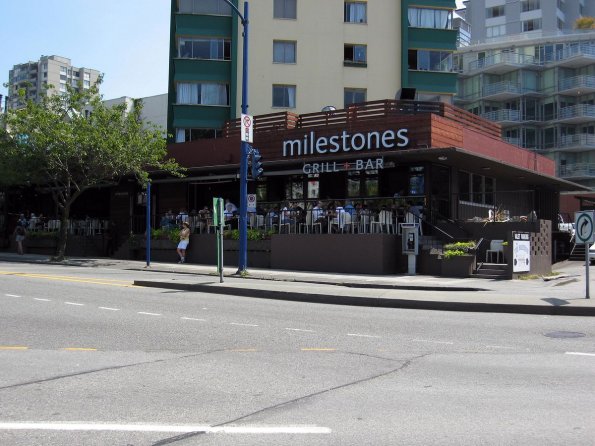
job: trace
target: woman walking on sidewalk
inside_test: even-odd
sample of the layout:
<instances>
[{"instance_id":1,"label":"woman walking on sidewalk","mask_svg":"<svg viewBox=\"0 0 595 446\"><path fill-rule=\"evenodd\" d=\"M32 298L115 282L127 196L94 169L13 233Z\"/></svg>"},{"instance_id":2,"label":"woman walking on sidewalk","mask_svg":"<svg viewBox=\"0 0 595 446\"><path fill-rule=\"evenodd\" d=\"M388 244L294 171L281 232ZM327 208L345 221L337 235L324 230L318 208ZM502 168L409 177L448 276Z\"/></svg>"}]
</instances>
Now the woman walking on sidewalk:
<instances>
[{"instance_id":1,"label":"woman walking on sidewalk","mask_svg":"<svg viewBox=\"0 0 595 446\"><path fill-rule=\"evenodd\" d=\"M185 256L187 247L188 247L190 235L190 228L189 223L186 221L182 223L182 228L180 232L180 241L177 247L177 252L181 260L177 263L185 263Z\"/></svg>"},{"instance_id":2,"label":"woman walking on sidewalk","mask_svg":"<svg viewBox=\"0 0 595 446\"><path fill-rule=\"evenodd\" d=\"M15 240L17 248L17 251L19 255L23 255L24 254L23 245L23 241L25 240L26 234L26 230L24 226L23 226L21 222L19 222L16 227L14 232Z\"/></svg>"}]
</instances>

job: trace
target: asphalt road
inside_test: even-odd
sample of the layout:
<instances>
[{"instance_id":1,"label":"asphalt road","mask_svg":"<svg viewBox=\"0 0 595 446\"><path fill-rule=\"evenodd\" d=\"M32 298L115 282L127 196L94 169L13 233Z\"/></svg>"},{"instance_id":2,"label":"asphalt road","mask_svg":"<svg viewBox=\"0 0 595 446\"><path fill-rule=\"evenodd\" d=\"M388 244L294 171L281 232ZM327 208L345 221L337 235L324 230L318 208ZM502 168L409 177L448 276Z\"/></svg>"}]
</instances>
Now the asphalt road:
<instances>
[{"instance_id":1,"label":"asphalt road","mask_svg":"<svg viewBox=\"0 0 595 446\"><path fill-rule=\"evenodd\" d=\"M142 277L144 272L0 263L0 445L388 445L507 445L593 445L595 436L595 327L591 318L421 311L337 306L265 300L131 287L132 280ZM203 276L195 280L217 280Z\"/></svg>"}]
</instances>

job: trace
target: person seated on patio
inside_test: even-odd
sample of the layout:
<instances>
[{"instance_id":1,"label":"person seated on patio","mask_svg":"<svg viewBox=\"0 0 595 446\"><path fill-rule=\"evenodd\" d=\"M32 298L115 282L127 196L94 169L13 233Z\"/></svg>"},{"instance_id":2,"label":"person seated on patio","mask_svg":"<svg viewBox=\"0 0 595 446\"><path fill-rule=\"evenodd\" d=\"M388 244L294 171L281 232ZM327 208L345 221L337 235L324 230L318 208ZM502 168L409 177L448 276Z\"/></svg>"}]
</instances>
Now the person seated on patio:
<instances>
[{"instance_id":1,"label":"person seated on patio","mask_svg":"<svg viewBox=\"0 0 595 446\"><path fill-rule=\"evenodd\" d=\"M325 211L324 207L320 201L318 201L314 207L312 211L312 221L315 223L326 223L325 212Z\"/></svg>"},{"instance_id":2,"label":"person seated on patio","mask_svg":"<svg viewBox=\"0 0 595 446\"><path fill-rule=\"evenodd\" d=\"M268 211L265 217L265 220L267 229L272 229L274 225L277 225L279 221L278 212L277 213L277 208L271 207Z\"/></svg>"},{"instance_id":3,"label":"person seated on patio","mask_svg":"<svg viewBox=\"0 0 595 446\"><path fill-rule=\"evenodd\" d=\"M334 216L331 221L331 228L332 232L336 232L337 233L341 232L342 228L345 223L345 216L346 212L344 208L339 203L334 210ZM329 217L330 219L330 214Z\"/></svg>"},{"instance_id":4,"label":"person seated on patio","mask_svg":"<svg viewBox=\"0 0 595 446\"><path fill-rule=\"evenodd\" d=\"M198 211L198 217L200 232L206 231L208 228L209 223L210 225L211 214L210 210L208 206L204 206L201 210Z\"/></svg>"},{"instance_id":5,"label":"person seated on patio","mask_svg":"<svg viewBox=\"0 0 595 446\"><path fill-rule=\"evenodd\" d=\"M176 218L176 223L180 226L184 223L186 222L187 224L189 221L189 216L185 208L181 208Z\"/></svg>"},{"instance_id":6,"label":"person seated on patio","mask_svg":"<svg viewBox=\"0 0 595 446\"><path fill-rule=\"evenodd\" d=\"M345 203L344 210L351 215L352 219L353 220L356 213L356 209L353 205L351 201L347 200Z\"/></svg>"},{"instance_id":7,"label":"person seated on patio","mask_svg":"<svg viewBox=\"0 0 595 446\"><path fill-rule=\"evenodd\" d=\"M229 213L233 215L237 214L238 210L237 206L228 199L225 199L225 203L224 208L225 212Z\"/></svg>"},{"instance_id":8,"label":"person seated on patio","mask_svg":"<svg viewBox=\"0 0 595 446\"><path fill-rule=\"evenodd\" d=\"M293 210L291 206L288 202L286 202L283 207L281 211L280 220L280 224L293 224L295 221L293 215Z\"/></svg>"}]
</instances>

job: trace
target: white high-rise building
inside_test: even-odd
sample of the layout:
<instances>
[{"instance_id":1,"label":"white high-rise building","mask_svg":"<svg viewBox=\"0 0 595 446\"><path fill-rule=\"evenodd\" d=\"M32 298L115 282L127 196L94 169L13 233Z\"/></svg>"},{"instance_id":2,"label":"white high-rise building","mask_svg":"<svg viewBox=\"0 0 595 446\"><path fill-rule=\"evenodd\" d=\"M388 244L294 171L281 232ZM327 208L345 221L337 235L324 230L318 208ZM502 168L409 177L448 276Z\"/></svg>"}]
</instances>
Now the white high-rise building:
<instances>
[{"instance_id":1,"label":"white high-rise building","mask_svg":"<svg viewBox=\"0 0 595 446\"><path fill-rule=\"evenodd\" d=\"M16 65L9 72L7 108L15 109L25 105L18 95L19 89L26 89L26 99L37 101L45 94L54 94L66 92L66 85L71 85L72 87L86 89L97 82L100 72L90 68L72 66L70 58L53 55L51 56L43 56L37 61L32 61ZM54 87L48 89L48 85Z\"/></svg>"}]
</instances>

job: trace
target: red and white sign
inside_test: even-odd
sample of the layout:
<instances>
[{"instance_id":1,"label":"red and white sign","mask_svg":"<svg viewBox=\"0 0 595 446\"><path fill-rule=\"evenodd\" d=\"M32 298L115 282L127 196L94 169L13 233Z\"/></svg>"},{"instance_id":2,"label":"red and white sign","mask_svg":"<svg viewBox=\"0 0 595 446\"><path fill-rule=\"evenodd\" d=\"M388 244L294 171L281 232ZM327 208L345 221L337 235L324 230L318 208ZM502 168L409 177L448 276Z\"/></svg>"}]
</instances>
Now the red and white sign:
<instances>
[{"instance_id":1,"label":"red and white sign","mask_svg":"<svg viewBox=\"0 0 595 446\"><path fill-rule=\"evenodd\" d=\"M257 203L256 198L256 194L248 194L247 197L247 212L256 212L256 205Z\"/></svg>"},{"instance_id":2,"label":"red and white sign","mask_svg":"<svg viewBox=\"0 0 595 446\"><path fill-rule=\"evenodd\" d=\"M251 115L241 114L241 141L249 143L253 143L253 116Z\"/></svg>"}]
</instances>

